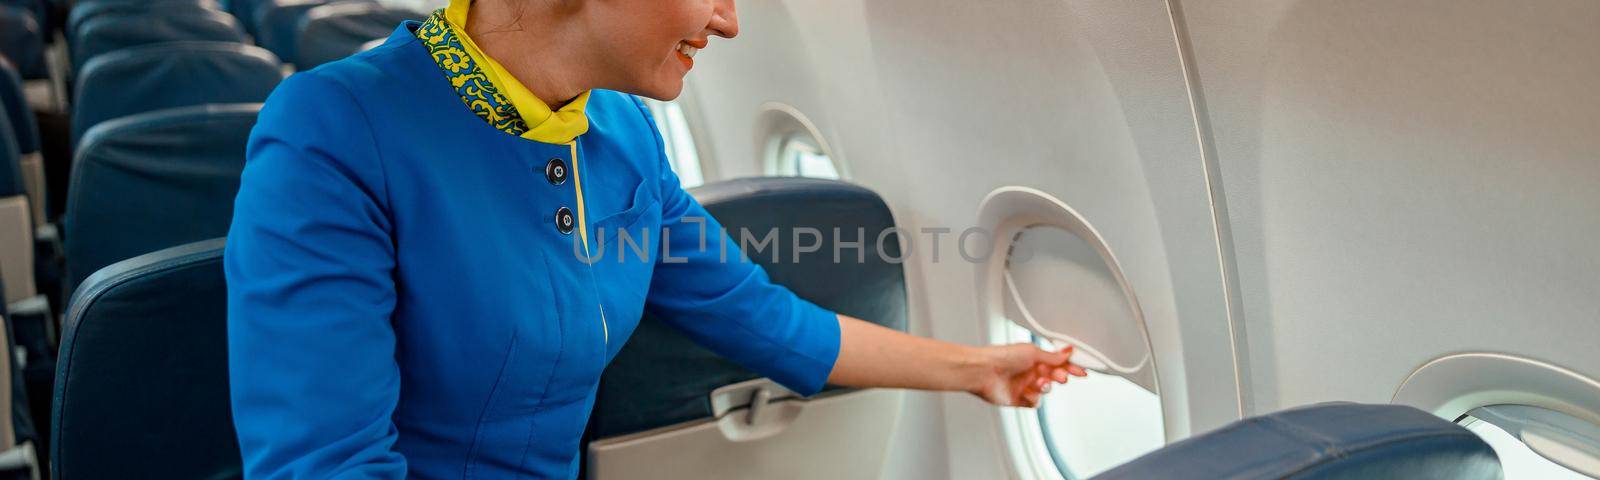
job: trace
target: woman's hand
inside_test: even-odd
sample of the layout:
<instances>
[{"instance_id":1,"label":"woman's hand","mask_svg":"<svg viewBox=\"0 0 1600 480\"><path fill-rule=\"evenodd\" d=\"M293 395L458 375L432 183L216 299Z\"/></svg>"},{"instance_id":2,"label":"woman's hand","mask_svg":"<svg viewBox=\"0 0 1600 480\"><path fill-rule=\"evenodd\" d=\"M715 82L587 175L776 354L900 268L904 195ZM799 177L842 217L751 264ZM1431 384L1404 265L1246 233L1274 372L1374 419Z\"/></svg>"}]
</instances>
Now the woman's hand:
<instances>
[{"instance_id":1,"label":"woman's hand","mask_svg":"<svg viewBox=\"0 0 1600 480\"><path fill-rule=\"evenodd\" d=\"M1032 408L1037 407L1043 394L1049 392L1055 383L1065 384L1071 376L1086 376L1086 371L1080 366L1067 363L1073 350L1070 346L1058 352L1048 352L1030 344L1019 343L1009 345L986 347L978 349L983 367L977 383L969 392L994 405Z\"/></svg>"},{"instance_id":2,"label":"woman's hand","mask_svg":"<svg viewBox=\"0 0 1600 480\"><path fill-rule=\"evenodd\" d=\"M1055 383L1065 383L1070 376L1084 376L1087 372L1082 367L1068 363L1071 347L1059 352L1048 352L1030 344L973 347L910 335L840 314L841 350L827 383L845 386L872 388L909 388L940 391L966 391L998 406L1037 407L1041 395Z\"/></svg>"}]
</instances>

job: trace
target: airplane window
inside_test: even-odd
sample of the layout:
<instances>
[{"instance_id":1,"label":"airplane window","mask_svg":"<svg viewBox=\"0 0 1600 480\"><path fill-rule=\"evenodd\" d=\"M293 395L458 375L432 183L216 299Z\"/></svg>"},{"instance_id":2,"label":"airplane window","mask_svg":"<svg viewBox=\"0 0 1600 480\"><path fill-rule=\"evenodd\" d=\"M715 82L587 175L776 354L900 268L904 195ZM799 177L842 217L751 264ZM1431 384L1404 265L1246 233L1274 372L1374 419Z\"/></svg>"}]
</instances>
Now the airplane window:
<instances>
[{"instance_id":1,"label":"airplane window","mask_svg":"<svg viewBox=\"0 0 1600 480\"><path fill-rule=\"evenodd\" d=\"M1053 466L1063 479L1089 478L1165 445L1164 425L1159 395L1152 388L1136 383L1149 373L1143 366L1150 354L1128 311L1125 297L1098 254L1082 239L1062 229L1050 227L1030 227L1017 237L1007 261L1007 282L1016 282L1017 293L1010 317L1022 316L1022 309L1033 310L1029 315L1056 318L1069 309L1073 315L1099 319L1101 324L1066 332L1107 355L1107 368L1057 387L1044 397L1040 410L1017 417L1018 422L1037 422L1037 429L1025 427L1020 429L1042 437L1033 454L1049 456L1032 462L1043 468ZM1012 320L1001 320L1006 333L996 340L1003 342L1030 341L1050 349L1058 348Z\"/></svg>"},{"instance_id":2,"label":"airplane window","mask_svg":"<svg viewBox=\"0 0 1600 480\"><path fill-rule=\"evenodd\" d=\"M1043 465L1052 465L1063 480L1071 480L1091 477L1163 446L1165 442L1159 396L1120 376L1091 371L1087 377L1074 378L1065 385L1059 385L1043 398L1040 408L1032 412L1018 410L1017 420L1036 423L1041 442L1030 454L1042 457L1034 460ZM1032 341L1042 347L1053 348L1045 341L1023 328L1007 322L1004 327L1011 341Z\"/></svg>"},{"instance_id":3,"label":"airplane window","mask_svg":"<svg viewBox=\"0 0 1600 480\"><path fill-rule=\"evenodd\" d=\"M1492 421L1485 420L1469 414L1458 422L1479 436L1494 449L1501 462L1507 480L1540 479L1560 480L1567 479L1582 480L1590 477L1549 459L1532 449L1528 443L1542 441L1547 449L1555 445L1551 442L1541 438L1540 432L1523 430L1521 435L1513 434ZM1580 452L1577 456L1571 458L1592 468L1593 455ZM1495 412L1485 412L1481 409L1473 412L1482 415L1495 415ZM1518 407L1524 409L1542 410L1535 407ZM1579 452L1575 449L1566 452ZM1558 451L1553 453L1567 453Z\"/></svg>"},{"instance_id":4,"label":"airplane window","mask_svg":"<svg viewBox=\"0 0 1600 480\"><path fill-rule=\"evenodd\" d=\"M782 176L794 176L829 179L840 179L839 169L831 158L808 133L796 132L785 135L777 140L776 157L772 163L776 170L772 174Z\"/></svg>"},{"instance_id":5,"label":"airplane window","mask_svg":"<svg viewBox=\"0 0 1600 480\"><path fill-rule=\"evenodd\" d=\"M704 181L700 159L687 121L681 106L675 102L663 102L645 98L646 104L649 108L661 133L668 159L678 176L683 187L688 188L702 185Z\"/></svg>"}]
</instances>

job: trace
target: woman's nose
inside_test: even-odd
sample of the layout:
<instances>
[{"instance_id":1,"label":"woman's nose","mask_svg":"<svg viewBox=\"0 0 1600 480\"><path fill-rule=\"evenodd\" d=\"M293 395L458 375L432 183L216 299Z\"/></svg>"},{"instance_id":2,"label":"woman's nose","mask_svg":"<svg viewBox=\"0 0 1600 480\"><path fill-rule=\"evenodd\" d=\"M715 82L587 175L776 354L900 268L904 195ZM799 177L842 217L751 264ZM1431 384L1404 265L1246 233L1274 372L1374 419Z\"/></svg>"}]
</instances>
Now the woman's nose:
<instances>
[{"instance_id":1,"label":"woman's nose","mask_svg":"<svg viewBox=\"0 0 1600 480\"><path fill-rule=\"evenodd\" d=\"M730 39L736 37L738 33L738 23L736 9L734 0L715 0L713 15L708 27L715 35Z\"/></svg>"}]
</instances>

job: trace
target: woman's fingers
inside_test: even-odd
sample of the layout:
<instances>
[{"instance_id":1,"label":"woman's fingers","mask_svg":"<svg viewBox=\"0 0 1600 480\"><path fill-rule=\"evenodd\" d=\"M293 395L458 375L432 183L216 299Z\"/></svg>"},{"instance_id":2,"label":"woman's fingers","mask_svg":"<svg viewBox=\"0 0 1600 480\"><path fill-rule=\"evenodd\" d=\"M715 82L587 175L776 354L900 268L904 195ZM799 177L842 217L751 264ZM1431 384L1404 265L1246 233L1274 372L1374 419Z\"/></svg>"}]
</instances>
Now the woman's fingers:
<instances>
[{"instance_id":1,"label":"woman's fingers","mask_svg":"<svg viewBox=\"0 0 1600 480\"><path fill-rule=\"evenodd\" d=\"M1081 377L1086 376L1087 372L1082 366L1071 364L1067 365L1067 371L1073 375Z\"/></svg>"},{"instance_id":2,"label":"woman's fingers","mask_svg":"<svg viewBox=\"0 0 1600 480\"><path fill-rule=\"evenodd\" d=\"M1041 393L1035 392L1024 393L1022 397L1023 402L1021 406L1032 408L1037 407L1041 398Z\"/></svg>"},{"instance_id":3,"label":"woman's fingers","mask_svg":"<svg viewBox=\"0 0 1600 480\"><path fill-rule=\"evenodd\" d=\"M1050 366L1058 366L1067 362L1070 357L1072 350L1071 345L1057 352L1051 352L1035 347L1034 352L1034 363Z\"/></svg>"},{"instance_id":4,"label":"woman's fingers","mask_svg":"<svg viewBox=\"0 0 1600 480\"><path fill-rule=\"evenodd\" d=\"M1064 368L1056 368L1050 371L1050 376L1056 383L1067 383L1069 376L1069 371Z\"/></svg>"}]
</instances>

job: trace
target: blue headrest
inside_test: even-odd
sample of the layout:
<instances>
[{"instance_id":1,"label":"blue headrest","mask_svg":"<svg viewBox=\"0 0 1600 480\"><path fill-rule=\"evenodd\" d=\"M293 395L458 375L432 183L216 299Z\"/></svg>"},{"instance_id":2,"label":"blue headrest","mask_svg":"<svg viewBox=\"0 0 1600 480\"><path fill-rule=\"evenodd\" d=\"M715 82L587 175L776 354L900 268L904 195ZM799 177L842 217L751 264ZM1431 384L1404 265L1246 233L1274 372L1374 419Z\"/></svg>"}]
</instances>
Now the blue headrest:
<instances>
[{"instance_id":1,"label":"blue headrest","mask_svg":"<svg viewBox=\"0 0 1600 480\"><path fill-rule=\"evenodd\" d=\"M186 10L206 10L221 11L221 6L214 0L98 0L94 1L79 1L73 5L66 20L65 27L68 38L76 38L76 33L86 21L101 15L125 15L152 12L180 12Z\"/></svg>"},{"instance_id":2,"label":"blue headrest","mask_svg":"<svg viewBox=\"0 0 1600 480\"><path fill-rule=\"evenodd\" d=\"M822 236L818 251L800 255L798 263L786 244L775 263L771 253L778 241L762 252L743 251L752 262L762 265L773 282L824 308L902 331L907 326L905 278L901 263L886 261L900 258L899 238L893 232L884 236L884 257L875 251L879 235L896 227L893 216L884 201L873 191L841 181L792 178L752 178L713 183L690 191L737 243L742 228L758 239L775 230L777 239L795 238L797 228L816 228ZM714 416L708 395L716 388L756 378L760 376L700 346L661 320L646 314L625 346L604 372L590 424L597 439L630 433ZM843 249L838 262L834 262L835 227L843 243L862 239L865 257L858 260L855 250Z\"/></svg>"},{"instance_id":3,"label":"blue headrest","mask_svg":"<svg viewBox=\"0 0 1600 480\"><path fill-rule=\"evenodd\" d=\"M71 43L73 72L82 71L86 62L98 55L129 47L175 41L210 41L248 43L249 39L231 15L213 10L184 8L172 10L155 10L97 15L84 21L75 32Z\"/></svg>"},{"instance_id":4,"label":"blue headrest","mask_svg":"<svg viewBox=\"0 0 1600 480\"><path fill-rule=\"evenodd\" d=\"M1411 407L1395 405L1372 405L1337 402L1292 409L1241 420L1218 430L1177 442L1094 477L1098 480L1173 478L1290 479L1360 479L1389 478L1415 480L1501 480L1502 472L1496 453L1476 435L1458 425Z\"/></svg>"},{"instance_id":5,"label":"blue headrest","mask_svg":"<svg viewBox=\"0 0 1600 480\"><path fill-rule=\"evenodd\" d=\"M236 17L250 35L255 36L259 35L259 31L255 30L254 22L257 8L271 0L227 0L225 6L225 10Z\"/></svg>"},{"instance_id":6,"label":"blue headrest","mask_svg":"<svg viewBox=\"0 0 1600 480\"><path fill-rule=\"evenodd\" d=\"M37 121L27 103L23 80L18 73L6 59L0 57L0 104L3 104L4 115L10 120L19 151L24 154L38 152L40 148L40 137Z\"/></svg>"},{"instance_id":7,"label":"blue headrest","mask_svg":"<svg viewBox=\"0 0 1600 480\"><path fill-rule=\"evenodd\" d=\"M98 123L118 117L161 109L211 103L247 103L262 102L283 78L282 66L276 57L259 47L228 42L172 42L128 48L100 56L85 66L78 81L72 123L74 144L79 143L83 134Z\"/></svg>"},{"instance_id":8,"label":"blue headrest","mask_svg":"<svg viewBox=\"0 0 1600 480\"><path fill-rule=\"evenodd\" d=\"M15 64L24 78L31 79L42 79L48 76L44 58L44 47L45 39L42 27L37 18L30 10L12 5L0 4L0 55L8 58Z\"/></svg>"},{"instance_id":9,"label":"blue headrest","mask_svg":"<svg viewBox=\"0 0 1600 480\"><path fill-rule=\"evenodd\" d=\"M0 114L0 198L21 195L25 193L20 164L20 155L14 136L14 130L6 116Z\"/></svg>"},{"instance_id":10,"label":"blue headrest","mask_svg":"<svg viewBox=\"0 0 1600 480\"><path fill-rule=\"evenodd\" d=\"M257 44L271 51L286 61L293 61L296 55L296 48L300 27L303 23L306 12L313 8L329 4L330 0L266 0L254 7L254 17L245 22L253 25Z\"/></svg>"},{"instance_id":11,"label":"blue headrest","mask_svg":"<svg viewBox=\"0 0 1600 480\"><path fill-rule=\"evenodd\" d=\"M224 479L241 477L240 455L231 417L227 363L226 294L222 264L223 239L215 239L159 251L111 265L90 278L71 300L56 368L52 413L50 456L55 479L122 478Z\"/></svg>"},{"instance_id":12,"label":"blue headrest","mask_svg":"<svg viewBox=\"0 0 1600 480\"><path fill-rule=\"evenodd\" d=\"M76 154L68 196L64 235L67 260L67 289L72 289L91 273L114 262L175 245L227 234L249 134L253 126L261 104L195 105L110 120L90 130Z\"/></svg>"},{"instance_id":13,"label":"blue headrest","mask_svg":"<svg viewBox=\"0 0 1600 480\"><path fill-rule=\"evenodd\" d=\"M307 70L360 52L365 44L374 40L386 38L401 23L408 20L423 20L427 14L411 10L395 8L368 2L356 2L325 5L308 11L300 31L299 50L294 62L297 70Z\"/></svg>"}]
</instances>

